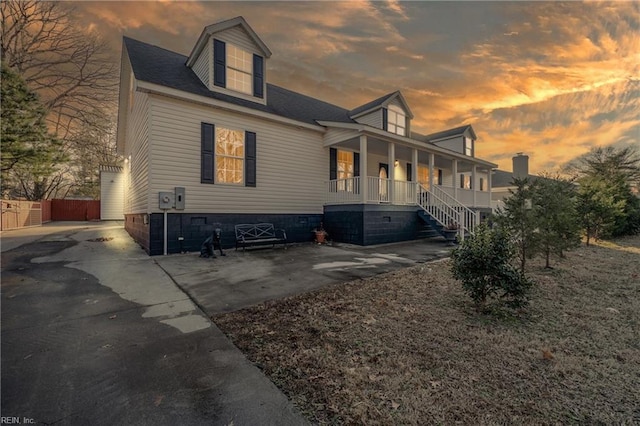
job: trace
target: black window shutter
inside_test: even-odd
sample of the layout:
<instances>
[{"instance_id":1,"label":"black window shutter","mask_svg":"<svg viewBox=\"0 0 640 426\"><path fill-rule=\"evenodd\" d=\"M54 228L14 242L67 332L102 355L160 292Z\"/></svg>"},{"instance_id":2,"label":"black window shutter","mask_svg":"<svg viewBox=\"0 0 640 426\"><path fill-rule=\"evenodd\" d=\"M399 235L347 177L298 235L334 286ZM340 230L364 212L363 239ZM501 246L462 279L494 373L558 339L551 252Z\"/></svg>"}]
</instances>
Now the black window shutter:
<instances>
[{"instance_id":1,"label":"black window shutter","mask_svg":"<svg viewBox=\"0 0 640 426\"><path fill-rule=\"evenodd\" d=\"M359 153L355 152L353 153L354 171L354 177L356 177L360 176L360 157Z\"/></svg>"},{"instance_id":2,"label":"black window shutter","mask_svg":"<svg viewBox=\"0 0 640 426\"><path fill-rule=\"evenodd\" d=\"M256 175L256 133L247 131L245 134L245 187L256 187L257 176Z\"/></svg>"},{"instance_id":3,"label":"black window shutter","mask_svg":"<svg viewBox=\"0 0 640 426\"><path fill-rule=\"evenodd\" d=\"M333 180L337 179L337 149L333 148L330 148L330 169L329 167L330 175L328 179Z\"/></svg>"},{"instance_id":4,"label":"black window shutter","mask_svg":"<svg viewBox=\"0 0 640 426\"><path fill-rule=\"evenodd\" d=\"M465 180L465 176L464 174L460 174L460 188L464 188Z\"/></svg>"},{"instance_id":5,"label":"black window shutter","mask_svg":"<svg viewBox=\"0 0 640 426\"><path fill-rule=\"evenodd\" d=\"M214 141L215 129L214 125L206 123L201 123L201 183L214 183L214 170L215 166L214 151Z\"/></svg>"},{"instance_id":6,"label":"black window shutter","mask_svg":"<svg viewBox=\"0 0 640 426\"><path fill-rule=\"evenodd\" d=\"M214 39L214 85L221 87L226 87L226 43L219 40Z\"/></svg>"},{"instance_id":7,"label":"black window shutter","mask_svg":"<svg viewBox=\"0 0 640 426\"><path fill-rule=\"evenodd\" d=\"M264 81L263 60L261 56L254 54L253 57L253 93L255 97L263 98L263 85Z\"/></svg>"},{"instance_id":8,"label":"black window shutter","mask_svg":"<svg viewBox=\"0 0 640 426\"><path fill-rule=\"evenodd\" d=\"M407 163L406 170L407 177L406 178L407 181L410 182L412 181L412 165L411 163Z\"/></svg>"},{"instance_id":9,"label":"black window shutter","mask_svg":"<svg viewBox=\"0 0 640 426\"><path fill-rule=\"evenodd\" d=\"M386 131L387 129L388 131L388 111L386 108L382 108L382 125L383 125L382 129Z\"/></svg>"},{"instance_id":10,"label":"black window shutter","mask_svg":"<svg viewBox=\"0 0 640 426\"><path fill-rule=\"evenodd\" d=\"M438 169L438 173L437 182L438 185L442 185L443 174L442 169Z\"/></svg>"},{"instance_id":11,"label":"black window shutter","mask_svg":"<svg viewBox=\"0 0 640 426\"><path fill-rule=\"evenodd\" d=\"M480 191L484 191L484 180L485 179L481 178L479 180L479 189Z\"/></svg>"}]
</instances>

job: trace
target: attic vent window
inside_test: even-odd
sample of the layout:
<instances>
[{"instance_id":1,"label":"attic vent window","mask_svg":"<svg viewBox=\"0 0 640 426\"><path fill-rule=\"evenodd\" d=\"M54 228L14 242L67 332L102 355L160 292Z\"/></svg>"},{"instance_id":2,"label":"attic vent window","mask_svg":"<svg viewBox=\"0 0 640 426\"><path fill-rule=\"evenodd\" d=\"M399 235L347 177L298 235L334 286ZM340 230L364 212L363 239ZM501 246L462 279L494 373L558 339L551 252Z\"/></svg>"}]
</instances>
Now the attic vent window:
<instances>
[{"instance_id":1,"label":"attic vent window","mask_svg":"<svg viewBox=\"0 0 640 426\"><path fill-rule=\"evenodd\" d=\"M226 60L227 70L227 88L240 92L248 94L252 94L252 78L253 56L252 54L240 48L229 43L227 43L226 50L227 56Z\"/></svg>"},{"instance_id":2,"label":"attic vent window","mask_svg":"<svg viewBox=\"0 0 640 426\"><path fill-rule=\"evenodd\" d=\"M387 120L387 129L389 132L397 134L402 136L406 135L406 117L404 111L399 107L395 105L390 105L388 109Z\"/></svg>"}]
</instances>

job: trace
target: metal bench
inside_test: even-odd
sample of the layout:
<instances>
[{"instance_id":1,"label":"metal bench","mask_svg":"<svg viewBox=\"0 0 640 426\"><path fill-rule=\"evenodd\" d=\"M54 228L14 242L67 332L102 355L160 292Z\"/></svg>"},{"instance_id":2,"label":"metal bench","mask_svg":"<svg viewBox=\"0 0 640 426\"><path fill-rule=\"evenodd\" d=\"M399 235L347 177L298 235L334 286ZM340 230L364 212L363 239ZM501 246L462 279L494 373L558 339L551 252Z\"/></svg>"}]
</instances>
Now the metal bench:
<instances>
[{"instance_id":1,"label":"metal bench","mask_svg":"<svg viewBox=\"0 0 640 426\"><path fill-rule=\"evenodd\" d=\"M274 248L276 244L283 244L286 249L286 233L284 229L275 229L273 224L269 223L260 223L258 224L241 224L235 225L236 245L236 250L240 245L244 250L247 246L272 244ZM281 235L281 236L276 235L278 230Z\"/></svg>"}]
</instances>

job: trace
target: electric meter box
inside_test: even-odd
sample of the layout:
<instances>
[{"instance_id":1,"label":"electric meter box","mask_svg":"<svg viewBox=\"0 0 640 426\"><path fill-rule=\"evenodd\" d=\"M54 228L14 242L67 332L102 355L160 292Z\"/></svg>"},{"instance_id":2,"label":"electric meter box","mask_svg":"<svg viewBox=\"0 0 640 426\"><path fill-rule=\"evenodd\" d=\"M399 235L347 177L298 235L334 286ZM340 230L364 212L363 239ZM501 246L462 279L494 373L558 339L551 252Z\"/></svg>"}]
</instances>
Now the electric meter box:
<instances>
[{"instance_id":1,"label":"electric meter box","mask_svg":"<svg viewBox=\"0 0 640 426\"><path fill-rule=\"evenodd\" d=\"M175 194L171 192L159 192L159 207L160 209L165 210L172 209L175 205Z\"/></svg>"},{"instance_id":2,"label":"electric meter box","mask_svg":"<svg viewBox=\"0 0 640 426\"><path fill-rule=\"evenodd\" d=\"M185 208L185 188L183 187L175 187L175 208L178 210L184 210Z\"/></svg>"}]
</instances>

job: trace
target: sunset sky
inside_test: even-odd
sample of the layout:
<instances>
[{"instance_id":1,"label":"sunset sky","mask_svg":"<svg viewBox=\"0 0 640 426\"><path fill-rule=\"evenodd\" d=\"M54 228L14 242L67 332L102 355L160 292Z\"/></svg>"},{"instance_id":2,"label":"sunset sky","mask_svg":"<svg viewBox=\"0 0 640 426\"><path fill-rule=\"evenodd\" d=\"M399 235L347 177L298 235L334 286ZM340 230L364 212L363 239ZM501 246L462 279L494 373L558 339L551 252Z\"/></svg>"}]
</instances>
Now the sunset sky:
<instances>
[{"instance_id":1,"label":"sunset sky","mask_svg":"<svg viewBox=\"0 0 640 426\"><path fill-rule=\"evenodd\" d=\"M114 48L114 61L118 61L123 35L188 55L206 25L242 15L274 53L268 63L267 81L350 109L397 89L401 90L414 113L412 129L425 134L471 123L479 137L475 155L498 164L502 170L511 170L511 157L519 151L530 155L530 172L555 171L560 165L595 146L640 144L640 2L397 2L84 2L74 4L87 29L100 33Z\"/></svg>"}]
</instances>

